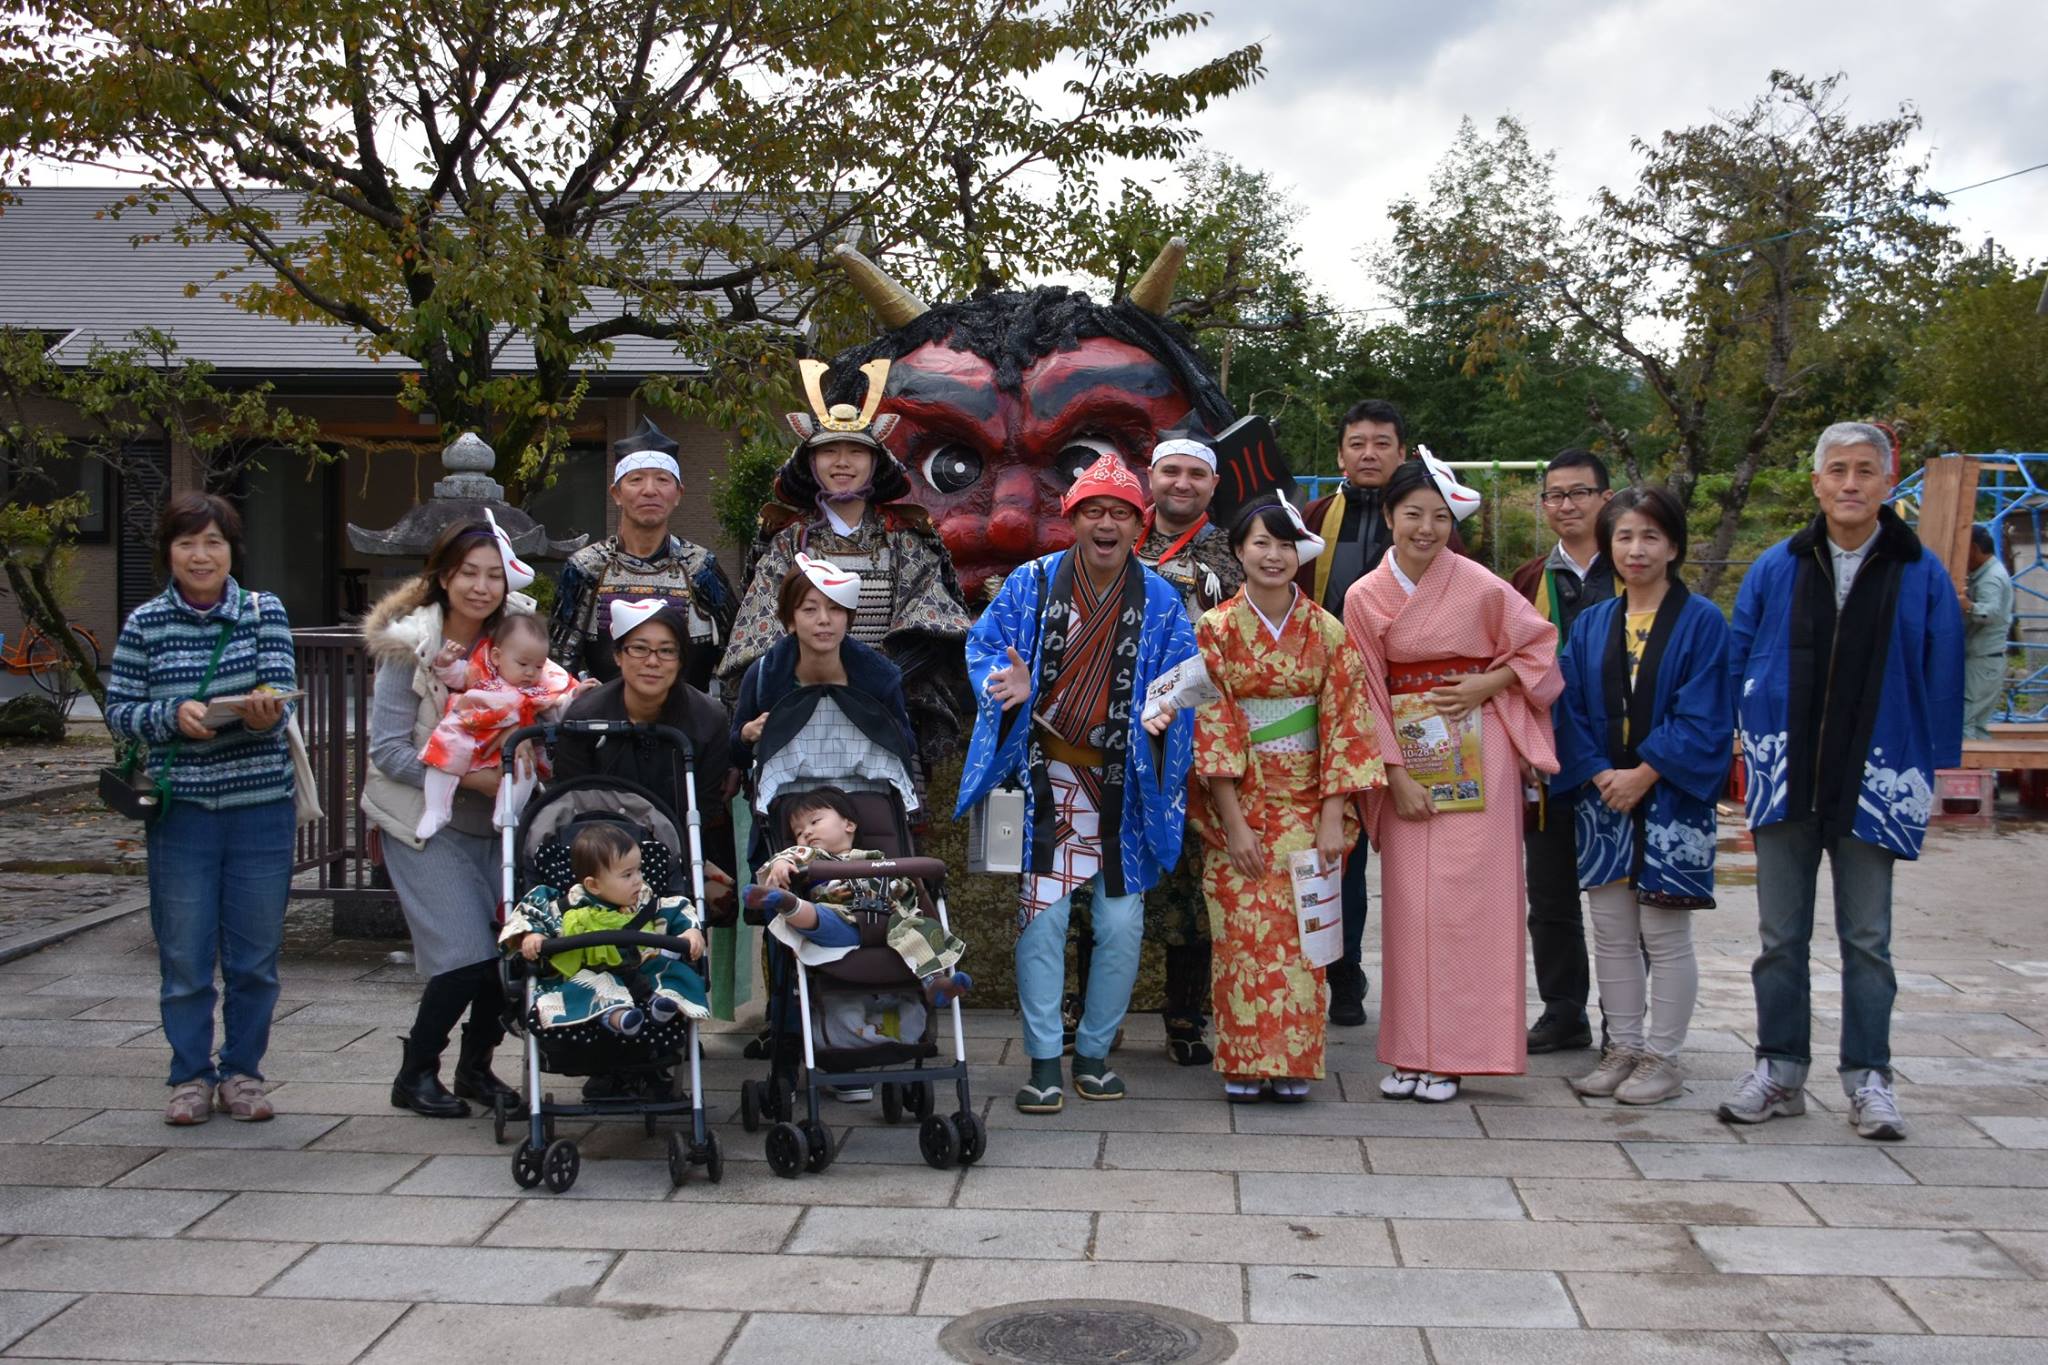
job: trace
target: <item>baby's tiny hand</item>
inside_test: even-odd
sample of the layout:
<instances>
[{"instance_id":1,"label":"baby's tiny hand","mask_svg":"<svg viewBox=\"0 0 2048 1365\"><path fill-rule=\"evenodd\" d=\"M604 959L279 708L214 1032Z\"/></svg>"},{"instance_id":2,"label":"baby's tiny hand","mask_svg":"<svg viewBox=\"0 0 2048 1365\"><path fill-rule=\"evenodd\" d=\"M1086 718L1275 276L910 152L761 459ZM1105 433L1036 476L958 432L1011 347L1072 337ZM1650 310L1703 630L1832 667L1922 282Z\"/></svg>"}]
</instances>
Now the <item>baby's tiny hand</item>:
<instances>
[{"instance_id":1,"label":"baby's tiny hand","mask_svg":"<svg viewBox=\"0 0 2048 1365\"><path fill-rule=\"evenodd\" d=\"M692 927L681 936L689 947L690 960L694 962L702 959L705 951L705 939L701 931Z\"/></svg>"},{"instance_id":2,"label":"baby's tiny hand","mask_svg":"<svg viewBox=\"0 0 2048 1365\"><path fill-rule=\"evenodd\" d=\"M465 655L465 651L459 643L451 641L444 644L435 657L434 662L435 666L445 668L462 659Z\"/></svg>"},{"instance_id":3,"label":"baby's tiny hand","mask_svg":"<svg viewBox=\"0 0 2048 1365\"><path fill-rule=\"evenodd\" d=\"M523 938L520 947L520 952L522 957L529 962L537 960L543 939L541 935L534 933L530 933Z\"/></svg>"},{"instance_id":4,"label":"baby's tiny hand","mask_svg":"<svg viewBox=\"0 0 2048 1365\"><path fill-rule=\"evenodd\" d=\"M788 889L793 865L789 860L778 857L770 862L763 870L759 879L760 884L775 889L784 890Z\"/></svg>"}]
</instances>

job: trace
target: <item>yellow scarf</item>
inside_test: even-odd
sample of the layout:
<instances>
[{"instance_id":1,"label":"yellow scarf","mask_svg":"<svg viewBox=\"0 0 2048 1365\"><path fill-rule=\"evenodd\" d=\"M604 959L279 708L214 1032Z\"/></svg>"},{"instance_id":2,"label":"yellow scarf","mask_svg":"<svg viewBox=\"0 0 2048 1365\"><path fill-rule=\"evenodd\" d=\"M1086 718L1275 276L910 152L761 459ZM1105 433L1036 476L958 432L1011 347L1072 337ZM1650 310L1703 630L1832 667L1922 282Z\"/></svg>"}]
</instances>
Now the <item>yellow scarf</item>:
<instances>
[{"instance_id":1,"label":"yellow scarf","mask_svg":"<svg viewBox=\"0 0 2048 1365\"><path fill-rule=\"evenodd\" d=\"M1345 500L1347 483L1332 497L1325 511L1317 532L1327 547L1334 548L1341 532L1346 507ZM1335 556L1331 553L1325 553L1317 558L1314 567L1314 584L1313 601L1319 605L1324 602L1330 574Z\"/></svg>"}]
</instances>

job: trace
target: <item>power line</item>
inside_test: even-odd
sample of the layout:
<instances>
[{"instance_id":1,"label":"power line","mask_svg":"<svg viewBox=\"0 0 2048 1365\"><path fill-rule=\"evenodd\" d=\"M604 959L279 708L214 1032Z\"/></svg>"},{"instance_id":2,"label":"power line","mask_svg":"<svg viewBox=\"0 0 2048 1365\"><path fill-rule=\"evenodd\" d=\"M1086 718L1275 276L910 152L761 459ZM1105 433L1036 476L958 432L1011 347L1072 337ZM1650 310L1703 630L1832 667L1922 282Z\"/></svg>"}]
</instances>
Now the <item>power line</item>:
<instances>
[{"instance_id":1,"label":"power line","mask_svg":"<svg viewBox=\"0 0 2048 1365\"><path fill-rule=\"evenodd\" d=\"M1304 315L1305 318L1337 316L1359 316L1384 312L1426 309L1526 295L1539 289L1560 287L1569 281L1545 281L1537 284L1482 291L1414 302L1354 308L1331 308ZM1804 226L1773 234L1713 248L1686 259L1688 265L1798 236L1849 226L1871 216L1867 213L1820 224ZM1934 198L1948 200L1960 194L2048 168L2048 160L1949 190L1928 192ZM1582 277L1587 281L1604 277ZM2044 292L2044 303L2048 303L2048 292ZM1921 196L1900 196L1905 199Z\"/></svg>"}]
</instances>

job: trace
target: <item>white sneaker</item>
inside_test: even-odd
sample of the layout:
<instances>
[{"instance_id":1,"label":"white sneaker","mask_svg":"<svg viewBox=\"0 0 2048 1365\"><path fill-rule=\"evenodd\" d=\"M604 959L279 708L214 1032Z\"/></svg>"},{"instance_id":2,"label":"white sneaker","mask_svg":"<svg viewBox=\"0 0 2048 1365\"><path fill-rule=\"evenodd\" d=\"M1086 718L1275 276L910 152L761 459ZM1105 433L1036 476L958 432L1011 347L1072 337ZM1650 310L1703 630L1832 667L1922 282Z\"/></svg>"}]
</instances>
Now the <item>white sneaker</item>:
<instances>
[{"instance_id":1,"label":"white sneaker","mask_svg":"<svg viewBox=\"0 0 2048 1365\"><path fill-rule=\"evenodd\" d=\"M1575 1093L1585 1097L1612 1098L1618 1089L1634 1072L1642 1055L1635 1048L1619 1043L1609 1043L1596 1070L1569 1082Z\"/></svg>"},{"instance_id":2,"label":"white sneaker","mask_svg":"<svg viewBox=\"0 0 2048 1365\"><path fill-rule=\"evenodd\" d=\"M1442 1103L1455 1099L1459 1093L1460 1077L1424 1072L1418 1079L1413 1098L1420 1102L1429 1103Z\"/></svg>"},{"instance_id":3,"label":"white sneaker","mask_svg":"<svg viewBox=\"0 0 2048 1365\"><path fill-rule=\"evenodd\" d=\"M1383 1097L1391 1099L1413 1099L1422 1073L1398 1070L1390 1072L1380 1083L1380 1092Z\"/></svg>"},{"instance_id":4,"label":"white sneaker","mask_svg":"<svg viewBox=\"0 0 2048 1365\"><path fill-rule=\"evenodd\" d=\"M1855 1091L1851 1098L1850 1120L1860 1137L1875 1140L1903 1140L1906 1135L1906 1125L1898 1109L1894 1093L1881 1072L1866 1072L1866 1083Z\"/></svg>"},{"instance_id":5,"label":"white sneaker","mask_svg":"<svg viewBox=\"0 0 2048 1365\"><path fill-rule=\"evenodd\" d=\"M1684 1071L1676 1059L1644 1051L1634 1070L1615 1090L1614 1097L1621 1104L1642 1105L1658 1103L1681 1095L1684 1090Z\"/></svg>"},{"instance_id":6,"label":"white sneaker","mask_svg":"<svg viewBox=\"0 0 2048 1365\"><path fill-rule=\"evenodd\" d=\"M1767 1063L1759 1062L1757 1066L1738 1080L1734 1093L1718 1107L1717 1114L1721 1121L1744 1124L1761 1124L1774 1116L1802 1116L1806 1110L1804 1090L1781 1086L1771 1078Z\"/></svg>"},{"instance_id":7,"label":"white sneaker","mask_svg":"<svg viewBox=\"0 0 2048 1365\"><path fill-rule=\"evenodd\" d=\"M874 1099L874 1088L870 1085L828 1086L829 1091L836 1100L845 1103L867 1103Z\"/></svg>"}]
</instances>

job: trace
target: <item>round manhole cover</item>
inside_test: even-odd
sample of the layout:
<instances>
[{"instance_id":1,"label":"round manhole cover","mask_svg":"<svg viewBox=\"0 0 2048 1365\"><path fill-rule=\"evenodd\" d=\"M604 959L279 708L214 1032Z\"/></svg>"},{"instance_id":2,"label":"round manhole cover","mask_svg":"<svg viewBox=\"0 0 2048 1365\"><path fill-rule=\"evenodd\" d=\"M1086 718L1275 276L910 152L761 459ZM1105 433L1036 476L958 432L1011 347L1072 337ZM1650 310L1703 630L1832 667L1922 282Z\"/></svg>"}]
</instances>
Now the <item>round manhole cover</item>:
<instances>
[{"instance_id":1,"label":"round manhole cover","mask_svg":"<svg viewBox=\"0 0 2048 1365\"><path fill-rule=\"evenodd\" d=\"M1112 1300L1048 1300L1005 1305L966 1315L949 1324L940 1334L939 1345L967 1365L1216 1365L1236 1353L1235 1335L1220 1323L1186 1312L1149 1303Z\"/></svg>"}]
</instances>

